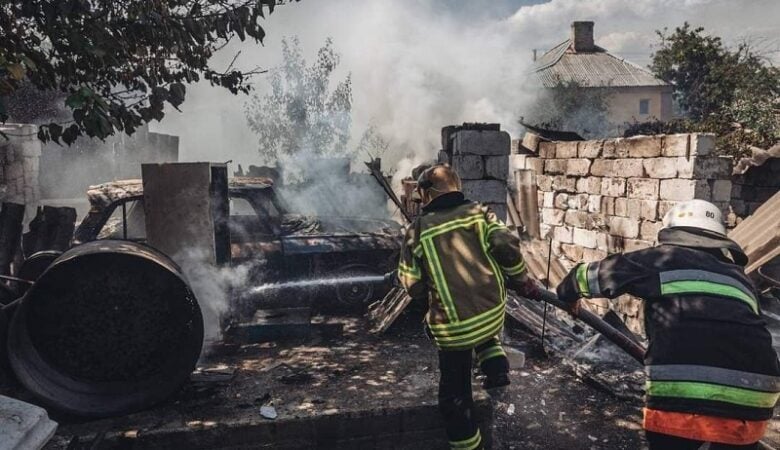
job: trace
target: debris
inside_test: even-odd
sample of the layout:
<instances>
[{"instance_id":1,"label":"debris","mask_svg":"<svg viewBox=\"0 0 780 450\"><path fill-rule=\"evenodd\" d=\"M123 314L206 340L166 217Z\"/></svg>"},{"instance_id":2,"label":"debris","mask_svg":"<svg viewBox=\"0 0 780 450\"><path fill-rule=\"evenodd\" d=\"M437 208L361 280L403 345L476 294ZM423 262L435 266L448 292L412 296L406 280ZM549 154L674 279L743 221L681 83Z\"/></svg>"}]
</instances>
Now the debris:
<instances>
[{"instance_id":1,"label":"debris","mask_svg":"<svg viewBox=\"0 0 780 450\"><path fill-rule=\"evenodd\" d=\"M272 406L263 406L260 408L260 412L261 416L267 419L273 420L277 418L278 416L276 411L274 407Z\"/></svg>"},{"instance_id":2,"label":"debris","mask_svg":"<svg viewBox=\"0 0 780 450\"><path fill-rule=\"evenodd\" d=\"M18 450L42 448L53 436L57 428L57 423L49 419L47 412L43 408L8 397L0 396L0 449Z\"/></svg>"},{"instance_id":3,"label":"debris","mask_svg":"<svg viewBox=\"0 0 780 450\"><path fill-rule=\"evenodd\" d=\"M190 380L194 382L221 382L228 381L234 378L236 371L235 367L230 367L226 365L220 365L213 367L199 367L190 375Z\"/></svg>"},{"instance_id":4,"label":"debris","mask_svg":"<svg viewBox=\"0 0 780 450\"><path fill-rule=\"evenodd\" d=\"M391 326L412 300L410 296L406 294L405 290L399 287L395 287L387 293L383 299L374 303L369 306L367 317L371 325L370 333L379 334L383 333Z\"/></svg>"},{"instance_id":5,"label":"debris","mask_svg":"<svg viewBox=\"0 0 780 450\"><path fill-rule=\"evenodd\" d=\"M507 415L513 415L515 411L515 406L512 402L507 408L507 412L506 410Z\"/></svg>"},{"instance_id":6,"label":"debris","mask_svg":"<svg viewBox=\"0 0 780 450\"><path fill-rule=\"evenodd\" d=\"M525 354L521 351L511 347L504 346L504 350L509 363L510 370L514 370L523 368L525 364Z\"/></svg>"}]
</instances>

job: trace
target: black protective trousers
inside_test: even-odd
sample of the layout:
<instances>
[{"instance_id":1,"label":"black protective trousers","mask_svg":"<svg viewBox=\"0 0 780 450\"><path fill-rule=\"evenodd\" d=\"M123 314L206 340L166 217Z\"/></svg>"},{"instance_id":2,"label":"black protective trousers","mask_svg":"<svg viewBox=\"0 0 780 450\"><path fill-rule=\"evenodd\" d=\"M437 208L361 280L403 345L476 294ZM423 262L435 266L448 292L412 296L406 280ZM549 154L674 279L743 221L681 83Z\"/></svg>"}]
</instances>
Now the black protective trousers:
<instances>
[{"instance_id":1,"label":"black protective trousers","mask_svg":"<svg viewBox=\"0 0 780 450\"><path fill-rule=\"evenodd\" d=\"M474 349L455 351L438 351L439 359L440 379L438 396L439 408L444 420L448 438L451 443L463 441L471 438L478 433L472 390L472 374L473 354L491 346L499 345L497 339L479 345ZM481 371L489 378L504 375L508 372L508 361L505 355L499 355L483 361L480 365Z\"/></svg>"},{"instance_id":2,"label":"black protective trousers","mask_svg":"<svg viewBox=\"0 0 780 450\"><path fill-rule=\"evenodd\" d=\"M646 431L646 437L650 450L697 450L705 443L702 441L692 440L664 434ZM746 445L733 445L717 443L710 443L709 449L714 450L725 450L738 449L751 450L759 448L757 443Z\"/></svg>"}]
</instances>

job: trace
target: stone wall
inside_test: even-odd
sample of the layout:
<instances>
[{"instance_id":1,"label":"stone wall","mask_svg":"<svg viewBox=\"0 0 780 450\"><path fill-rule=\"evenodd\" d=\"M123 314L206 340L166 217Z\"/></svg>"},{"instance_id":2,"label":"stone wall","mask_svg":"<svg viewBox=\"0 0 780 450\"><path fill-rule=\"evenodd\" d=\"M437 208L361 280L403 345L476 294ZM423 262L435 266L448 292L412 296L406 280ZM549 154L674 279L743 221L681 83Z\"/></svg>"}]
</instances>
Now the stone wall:
<instances>
[{"instance_id":1,"label":"stone wall","mask_svg":"<svg viewBox=\"0 0 780 450\"><path fill-rule=\"evenodd\" d=\"M569 268L578 262L599 260L612 253L637 250L654 245L663 216L677 202L696 198L711 201L719 206L727 215L732 192L732 159L713 155L715 139L711 134L678 134L573 142L539 142L536 155L513 155L511 167L536 169L540 210L540 227L542 234L553 239L553 251ZM632 298L623 298L612 304L633 330L641 332L643 327L640 303ZM611 305L604 300L591 301L592 308L602 313Z\"/></svg>"},{"instance_id":2,"label":"stone wall","mask_svg":"<svg viewBox=\"0 0 780 450\"><path fill-rule=\"evenodd\" d=\"M745 174L734 176L732 180L733 184L731 196L731 205L734 216L734 222L737 223L746 217L752 214L766 201L780 190L780 158L771 158L759 166L752 167L745 172Z\"/></svg>"},{"instance_id":3,"label":"stone wall","mask_svg":"<svg viewBox=\"0 0 780 450\"><path fill-rule=\"evenodd\" d=\"M500 219L506 221L507 213L507 177L509 173L510 135L506 132L499 130L497 124L491 127L495 129L470 129L465 125L445 134L443 130L443 144L444 148L439 154L439 163L450 163L461 177L463 185L463 191L467 198L483 203L492 208Z\"/></svg>"},{"instance_id":4,"label":"stone wall","mask_svg":"<svg viewBox=\"0 0 780 450\"><path fill-rule=\"evenodd\" d=\"M0 201L18 203L26 205L26 221L33 218L40 196L38 180L39 172L39 159L41 155L41 143L37 137L37 126L33 125L13 124L4 124L0 128L7 138L0 137Z\"/></svg>"}]
</instances>

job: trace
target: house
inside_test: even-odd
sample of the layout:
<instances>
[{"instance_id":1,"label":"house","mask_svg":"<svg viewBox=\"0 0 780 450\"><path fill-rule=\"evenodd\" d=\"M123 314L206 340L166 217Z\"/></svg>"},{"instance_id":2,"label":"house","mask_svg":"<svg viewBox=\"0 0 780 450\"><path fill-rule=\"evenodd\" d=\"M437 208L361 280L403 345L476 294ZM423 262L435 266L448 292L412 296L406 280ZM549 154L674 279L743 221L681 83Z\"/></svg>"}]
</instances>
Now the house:
<instances>
[{"instance_id":1,"label":"house","mask_svg":"<svg viewBox=\"0 0 780 450\"><path fill-rule=\"evenodd\" d=\"M571 37L549 50L535 61L533 71L545 88L552 88L561 83L575 82L585 89L605 89L608 94L608 111L610 122L618 126L635 121L641 122L656 119L664 121L672 118L672 86L656 77L649 71L624 59L614 55L594 44L594 21L574 21L571 26Z\"/></svg>"}]
</instances>

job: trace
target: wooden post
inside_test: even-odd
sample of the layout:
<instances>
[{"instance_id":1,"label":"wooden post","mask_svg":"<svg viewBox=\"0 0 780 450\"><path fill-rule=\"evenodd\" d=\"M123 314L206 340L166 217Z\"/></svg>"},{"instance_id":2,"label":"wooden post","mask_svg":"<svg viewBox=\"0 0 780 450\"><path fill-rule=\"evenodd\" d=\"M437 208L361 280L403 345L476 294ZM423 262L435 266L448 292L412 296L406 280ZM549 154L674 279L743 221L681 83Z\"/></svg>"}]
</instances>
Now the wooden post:
<instances>
[{"instance_id":1,"label":"wooden post","mask_svg":"<svg viewBox=\"0 0 780 450\"><path fill-rule=\"evenodd\" d=\"M530 236L537 239L541 238L539 222L537 187L535 171L530 169L519 169L515 171L515 179L517 195L515 198L517 211Z\"/></svg>"},{"instance_id":2,"label":"wooden post","mask_svg":"<svg viewBox=\"0 0 780 450\"><path fill-rule=\"evenodd\" d=\"M10 266L19 247L22 231L22 224L25 211L25 206L22 204L3 202L0 212L0 274L5 275L10 275Z\"/></svg>"}]
</instances>

